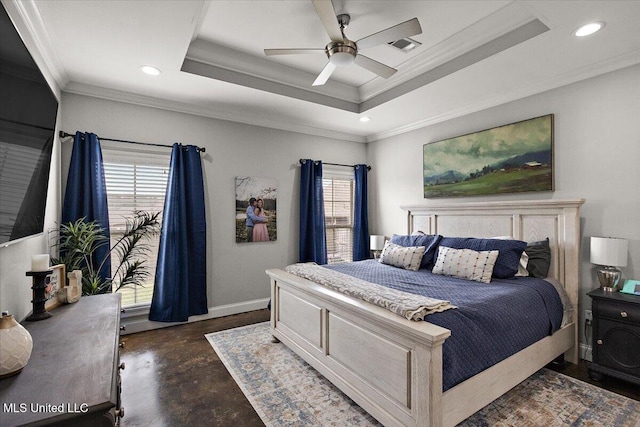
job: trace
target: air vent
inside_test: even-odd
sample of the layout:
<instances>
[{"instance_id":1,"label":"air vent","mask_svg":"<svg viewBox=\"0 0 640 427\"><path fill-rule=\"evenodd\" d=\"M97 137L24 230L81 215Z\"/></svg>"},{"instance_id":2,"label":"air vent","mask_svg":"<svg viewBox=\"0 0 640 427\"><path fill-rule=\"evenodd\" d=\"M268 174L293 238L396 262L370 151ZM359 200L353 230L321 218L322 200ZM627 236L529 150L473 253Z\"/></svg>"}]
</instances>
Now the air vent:
<instances>
[{"instance_id":1,"label":"air vent","mask_svg":"<svg viewBox=\"0 0 640 427\"><path fill-rule=\"evenodd\" d=\"M400 39L393 42L389 42L388 44L404 52L408 52L416 48L421 45L421 43L409 38L402 38L404 39Z\"/></svg>"}]
</instances>

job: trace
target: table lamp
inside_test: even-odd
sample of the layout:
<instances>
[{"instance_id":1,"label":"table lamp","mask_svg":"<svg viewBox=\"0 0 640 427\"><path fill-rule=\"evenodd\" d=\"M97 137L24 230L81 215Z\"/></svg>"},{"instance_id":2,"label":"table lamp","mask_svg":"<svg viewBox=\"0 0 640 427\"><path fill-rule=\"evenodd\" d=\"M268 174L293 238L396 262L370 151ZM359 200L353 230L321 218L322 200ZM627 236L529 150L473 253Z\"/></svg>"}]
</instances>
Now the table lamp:
<instances>
[{"instance_id":1,"label":"table lamp","mask_svg":"<svg viewBox=\"0 0 640 427\"><path fill-rule=\"evenodd\" d=\"M590 262L599 266L597 269L597 273L601 288L606 291L610 291L619 290L618 286L621 276L621 272L617 267L623 267L627 265L628 242L626 239L606 237L591 237L591 241Z\"/></svg>"},{"instance_id":2,"label":"table lamp","mask_svg":"<svg viewBox=\"0 0 640 427\"><path fill-rule=\"evenodd\" d=\"M378 259L382 250L383 250L385 242L385 237L382 235L371 235L370 238L370 249L374 254L374 259Z\"/></svg>"}]
</instances>

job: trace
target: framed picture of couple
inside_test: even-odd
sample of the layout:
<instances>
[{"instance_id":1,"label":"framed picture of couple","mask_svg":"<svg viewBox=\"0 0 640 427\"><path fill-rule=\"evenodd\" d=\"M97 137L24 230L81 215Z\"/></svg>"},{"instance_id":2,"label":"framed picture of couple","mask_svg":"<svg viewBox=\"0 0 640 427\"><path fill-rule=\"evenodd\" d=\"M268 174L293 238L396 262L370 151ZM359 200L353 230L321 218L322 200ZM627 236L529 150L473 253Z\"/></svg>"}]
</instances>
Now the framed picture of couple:
<instances>
[{"instance_id":1,"label":"framed picture of couple","mask_svg":"<svg viewBox=\"0 0 640 427\"><path fill-rule=\"evenodd\" d=\"M249 243L275 241L277 237L276 203L277 195L277 180L272 178L254 177L236 177L236 243Z\"/></svg>"}]
</instances>

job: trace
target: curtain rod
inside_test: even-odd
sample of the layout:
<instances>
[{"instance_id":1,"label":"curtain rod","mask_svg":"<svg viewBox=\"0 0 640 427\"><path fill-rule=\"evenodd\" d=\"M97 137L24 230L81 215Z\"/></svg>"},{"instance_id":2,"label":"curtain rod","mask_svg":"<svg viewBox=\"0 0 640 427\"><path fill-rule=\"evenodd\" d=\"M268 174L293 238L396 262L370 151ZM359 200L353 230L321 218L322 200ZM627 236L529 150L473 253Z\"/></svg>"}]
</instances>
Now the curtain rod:
<instances>
[{"instance_id":1,"label":"curtain rod","mask_svg":"<svg viewBox=\"0 0 640 427\"><path fill-rule=\"evenodd\" d=\"M321 162L325 165L339 166L344 167L349 167L354 168L358 165L340 164L337 163ZM304 163L305 159L299 159L299 163L302 164ZM367 170L369 171L371 170L371 166L367 165Z\"/></svg>"},{"instance_id":2,"label":"curtain rod","mask_svg":"<svg viewBox=\"0 0 640 427\"><path fill-rule=\"evenodd\" d=\"M168 145L163 144L149 143L133 141L117 139L105 138L99 137L100 140L107 141L135 144L143 145L160 147L167 148L173 147ZM75 135L60 130L59 134L60 138L72 137ZM197 147L198 152L205 152L207 148L203 147Z\"/></svg>"}]
</instances>

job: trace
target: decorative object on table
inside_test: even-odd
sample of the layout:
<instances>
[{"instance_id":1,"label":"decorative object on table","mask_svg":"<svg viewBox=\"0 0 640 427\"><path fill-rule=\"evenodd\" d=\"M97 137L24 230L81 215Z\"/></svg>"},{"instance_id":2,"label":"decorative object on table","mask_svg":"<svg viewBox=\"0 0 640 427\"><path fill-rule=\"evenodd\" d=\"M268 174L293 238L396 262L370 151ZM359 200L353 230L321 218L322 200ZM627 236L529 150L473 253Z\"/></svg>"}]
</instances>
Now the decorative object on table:
<instances>
[{"instance_id":1,"label":"decorative object on table","mask_svg":"<svg viewBox=\"0 0 640 427\"><path fill-rule=\"evenodd\" d=\"M51 274L54 270L49 270L45 271L30 271L26 272L26 276L32 277L32 288L33 292L32 306L33 304L32 314L28 316L25 320L32 321L44 320L52 316L51 313L47 312L45 308L45 304L47 300L46 291L47 286L46 281L47 276Z\"/></svg>"},{"instance_id":2,"label":"decorative object on table","mask_svg":"<svg viewBox=\"0 0 640 427\"><path fill-rule=\"evenodd\" d=\"M64 264L67 271L82 270L82 295L88 295L115 292L126 286L145 286L150 275L146 265L146 259L150 251L148 239L159 234L161 226L160 219L161 212L134 211L132 218L125 218L125 225L123 231L118 233L114 232L111 236L111 240L116 242L112 245L104 235L102 229L95 220L88 222L81 218L74 222L62 224L60 228L60 237L56 245L63 255L59 258L54 259L55 264ZM99 275L103 265L111 254L117 255L118 263L117 268L112 268L113 274L111 278L105 280ZM100 267L94 267L93 259L97 249L105 245L109 247L106 257L100 261Z\"/></svg>"},{"instance_id":3,"label":"decorative object on table","mask_svg":"<svg viewBox=\"0 0 640 427\"><path fill-rule=\"evenodd\" d=\"M14 317L7 312L3 312L0 321L0 343L3 343L0 347L0 379L18 374L27 364L30 358L33 346L32 338L29 332L21 325L15 321Z\"/></svg>"},{"instance_id":4,"label":"decorative object on table","mask_svg":"<svg viewBox=\"0 0 640 427\"><path fill-rule=\"evenodd\" d=\"M423 185L425 198L453 197L537 191L553 191L553 114L539 117L423 145Z\"/></svg>"},{"instance_id":5,"label":"decorative object on table","mask_svg":"<svg viewBox=\"0 0 640 427\"><path fill-rule=\"evenodd\" d=\"M636 295L640 295L640 280L626 280L624 283L620 292L628 294Z\"/></svg>"},{"instance_id":6,"label":"decorative object on table","mask_svg":"<svg viewBox=\"0 0 640 427\"><path fill-rule=\"evenodd\" d=\"M236 196L235 215L236 243L277 241L277 192L278 182L275 178L253 177L235 177L235 192Z\"/></svg>"},{"instance_id":7,"label":"decorative object on table","mask_svg":"<svg viewBox=\"0 0 640 427\"><path fill-rule=\"evenodd\" d=\"M379 259L381 252L384 247L385 241L385 236L381 235L371 235L370 238L370 249L373 253L374 255L374 259Z\"/></svg>"},{"instance_id":8,"label":"decorative object on table","mask_svg":"<svg viewBox=\"0 0 640 427\"><path fill-rule=\"evenodd\" d=\"M618 291L622 288L619 287L621 275L621 271L617 267L625 267L627 263L628 242L626 239L607 237L591 237L590 263L601 266L597 268L597 273L601 288L607 291Z\"/></svg>"},{"instance_id":9,"label":"decorative object on table","mask_svg":"<svg viewBox=\"0 0 640 427\"><path fill-rule=\"evenodd\" d=\"M31 260L31 271L36 272L46 271L50 270L50 258L48 254L38 254L36 255L32 255Z\"/></svg>"},{"instance_id":10,"label":"decorative object on table","mask_svg":"<svg viewBox=\"0 0 640 427\"><path fill-rule=\"evenodd\" d=\"M45 278L45 295L46 299L45 306L45 310L51 310L61 304L56 295L65 287L66 280L65 267L64 263L49 267L53 272Z\"/></svg>"},{"instance_id":11,"label":"decorative object on table","mask_svg":"<svg viewBox=\"0 0 640 427\"><path fill-rule=\"evenodd\" d=\"M66 286L58 290L57 298L60 303L68 304L76 302L79 300L82 294L82 270L75 270L67 274L68 281Z\"/></svg>"}]
</instances>

